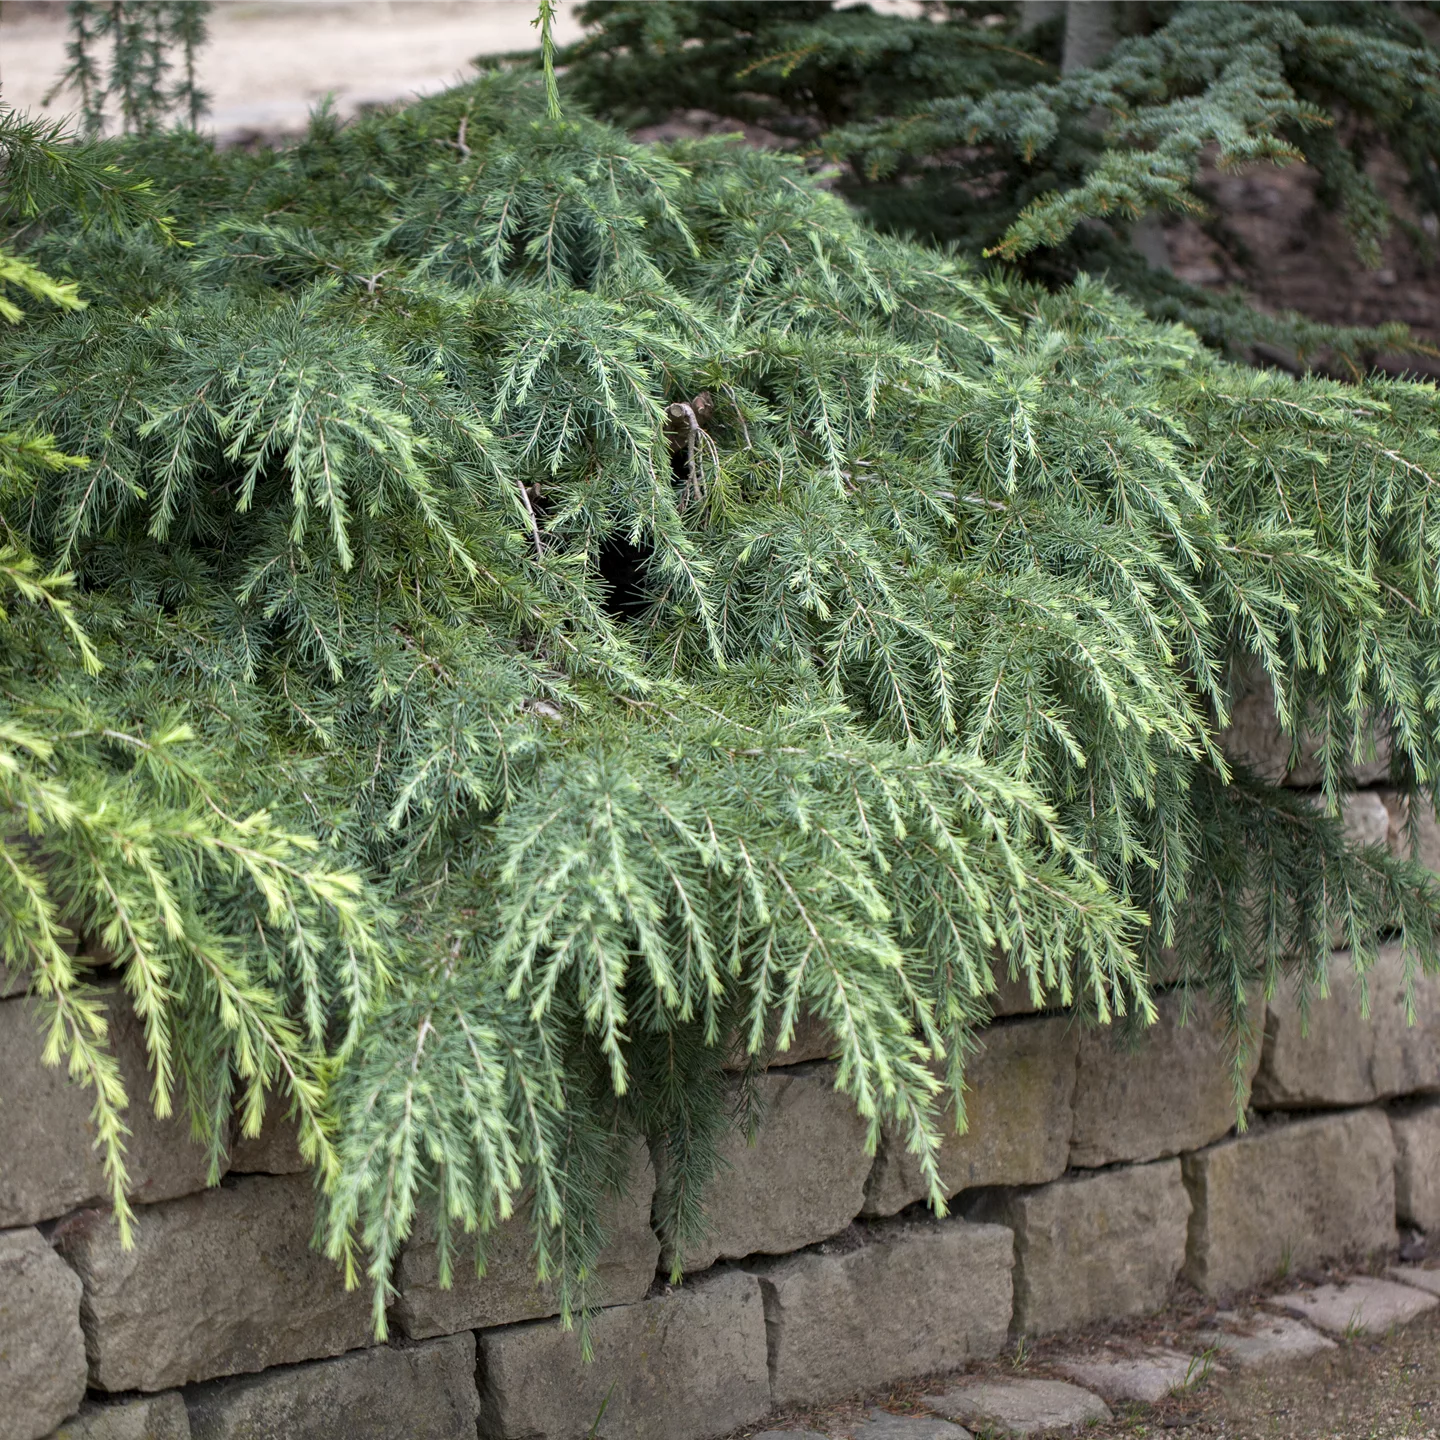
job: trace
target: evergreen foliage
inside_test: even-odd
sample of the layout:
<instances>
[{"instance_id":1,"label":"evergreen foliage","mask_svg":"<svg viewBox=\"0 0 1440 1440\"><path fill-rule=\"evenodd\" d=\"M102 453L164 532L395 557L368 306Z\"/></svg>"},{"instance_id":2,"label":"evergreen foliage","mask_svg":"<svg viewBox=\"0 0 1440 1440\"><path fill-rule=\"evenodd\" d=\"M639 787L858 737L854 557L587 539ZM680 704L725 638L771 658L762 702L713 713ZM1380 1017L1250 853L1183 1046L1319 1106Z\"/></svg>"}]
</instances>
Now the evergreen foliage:
<instances>
[{"instance_id":1,"label":"evergreen foliage","mask_svg":"<svg viewBox=\"0 0 1440 1440\"><path fill-rule=\"evenodd\" d=\"M1053 293L872 230L792 160L717 141L646 147L578 114L552 119L543 82L502 73L343 128L323 112L293 148L245 155L179 131L54 152L54 164L144 208L106 224L21 184L9 159L0 204L12 250L88 302L32 307L0 340L0 400L51 458L8 472L0 512L14 558L0 692L0 851L6 867L4 954L56 1017L52 1049L95 1084L120 1192L119 1086L62 927L102 940L148 1024L159 1100L174 1094L218 1153L237 1086L253 1132L265 1085L299 1110L326 1188L326 1247L372 1280L381 1331L390 1265L421 1203L435 1209L446 1267L459 1235L527 1211L539 1270L580 1304L632 1135L663 1156L658 1228L682 1252L732 1112L726 1057L754 1071L807 1009L835 1033L841 1084L871 1126L894 1125L931 1173L941 1086L959 1090L970 1032L1002 976L1060 995L1087 1019L1148 1018L1158 968L1220 998L1239 1057L1251 1036L1246 991L1289 972L1322 989L1337 935L1363 972L1381 934L1401 932L1416 963L1436 964L1440 894L1418 866L1348 845L1335 816L1231 768L1216 740L1241 676L1264 670L1289 733L1318 732L1332 810L1381 715L1401 788L1428 795L1437 771L1437 441L1431 387L1375 380L1351 387L1238 369L1089 278ZM7 116L2 153L21 156L34 130Z\"/></svg>"},{"instance_id":2,"label":"evergreen foliage","mask_svg":"<svg viewBox=\"0 0 1440 1440\"><path fill-rule=\"evenodd\" d=\"M1134 223L1146 216L1177 212L1210 218L1196 174L1207 156L1222 168L1304 160L1320 175L1319 199L1341 214L1363 264L1379 265L1379 244L1396 219L1364 168L1376 148L1387 147L1403 164L1418 215L1440 215L1440 59L1406 6L1365 4L1076 4L1083 17L1113 11L1117 42L1094 67L1059 72L1066 5L936 4L919 19L811 0L794 3L633 3L629 0L591 0L582 11L594 30L567 54L573 90L590 107L627 125L656 122L677 110L700 108L760 123L842 163L836 184L878 224L1021 264L1031 277L1060 284L1081 272L1104 273L1158 319L1180 320L1234 356L1260 340L1362 369L1375 350L1405 348L1403 327L1356 330L1261 314L1237 299L1203 292L1154 267L1132 243ZM1211 233L1238 255L1235 239L1213 223ZM1430 237L1412 226L1415 237L1429 252Z\"/></svg>"}]
</instances>

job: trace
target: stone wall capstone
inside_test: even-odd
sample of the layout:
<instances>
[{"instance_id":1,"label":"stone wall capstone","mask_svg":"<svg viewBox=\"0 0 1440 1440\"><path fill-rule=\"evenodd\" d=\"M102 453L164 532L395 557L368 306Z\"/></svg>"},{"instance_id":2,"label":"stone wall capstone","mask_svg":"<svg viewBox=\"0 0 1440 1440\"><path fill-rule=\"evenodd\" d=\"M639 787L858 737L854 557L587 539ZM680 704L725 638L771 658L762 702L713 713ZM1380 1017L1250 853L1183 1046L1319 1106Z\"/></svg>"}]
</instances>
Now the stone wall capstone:
<instances>
[{"instance_id":1,"label":"stone wall capstone","mask_svg":"<svg viewBox=\"0 0 1440 1440\"><path fill-rule=\"evenodd\" d=\"M1267 1126L1184 1157L1184 1173L1193 1204L1185 1274L1203 1293L1219 1295L1271 1281L1285 1271L1395 1244L1395 1148L1385 1112L1372 1108Z\"/></svg>"},{"instance_id":2,"label":"stone wall capstone","mask_svg":"<svg viewBox=\"0 0 1440 1440\"><path fill-rule=\"evenodd\" d=\"M1013 1237L1005 1227L948 1220L928 1223L897 1223L875 1227L869 1242L847 1252L803 1254L757 1270L762 1289L770 1351L772 1398L779 1404L816 1403L953 1368L968 1360L996 1356L1006 1341L1011 1316Z\"/></svg>"},{"instance_id":3,"label":"stone wall capstone","mask_svg":"<svg viewBox=\"0 0 1440 1440\"><path fill-rule=\"evenodd\" d=\"M1400 945L1384 945L1367 977L1370 1002L1369 1018L1362 1014L1360 987L1350 968L1349 952L1339 952L1332 958L1332 990L1329 998L1312 997L1307 1034L1303 1033L1300 999L1291 983L1282 985L1268 1006L1262 1061L1253 1086L1253 1102L1258 1109L1306 1109L1367 1104L1375 1100L1419 1092L1440 1092L1440 977L1417 977L1415 984L1416 1024L1408 1024L1404 964Z\"/></svg>"},{"instance_id":4,"label":"stone wall capstone","mask_svg":"<svg viewBox=\"0 0 1440 1440\"><path fill-rule=\"evenodd\" d=\"M1069 1159L1071 1167L1093 1168L1120 1162L1141 1162L1174 1155L1206 1145L1226 1134L1237 1122L1236 1101L1223 1025L1204 1000L1191 1000L1191 1013L1185 1017L1186 999L1176 991L1156 996L1158 1019L1131 1047L1109 1027L1097 1027L1081 1033ZM1252 1046L1247 1085L1260 1061L1260 1045Z\"/></svg>"},{"instance_id":5,"label":"stone wall capstone","mask_svg":"<svg viewBox=\"0 0 1440 1440\"><path fill-rule=\"evenodd\" d=\"M190 1435L200 1440L356 1440L474 1440L479 1406L475 1377L475 1336L467 1332L411 1346L382 1346L329 1359L201 1385L189 1395Z\"/></svg>"},{"instance_id":6,"label":"stone wall capstone","mask_svg":"<svg viewBox=\"0 0 1440 1440\"><path fill-rule=\"evenodd\" d=\"M781 1068L760 1077L757 1088L764 1114L753 1146L736 1131L721 1146L722 1162L704 1203L710 1232L683 1256L686 1272L703 1270L719 1259L737 1259L759 1253L786 1253L840 1232L860 1211L872 1160L865 1150L866 1127L849 1097L834 1088L837 1069L832 1063Z\"/></svg>"},{"instance_id":7,"label":"stone wall capstone","mask_svg":"<svg viewBox=\"0 0 1440 1440\"><path fill-rule=\"evenodd\" d=\"M391 1315L405 1336L416 1339L552 1316L561 1312L555 1287L536 1283L531 1229L523 1209L488 1236L484 1277L475 1274L471 1236L454 1235L451 1288L441 1288L433 1219L423 1212L401 1255L394 1275L398 1296ZM650 1223L655 1178L647 1155L636 1145L628 1193L613 1203L605 1222L609 1238L598 1267L591 1301L601 1305L632 1303L643 1299L655 1277L660 1248Z\"/></svg>"},{"instance_id":8,"label":"stone wall capstone","mask_svg":"<svg viewBox=\"0 0 1440 1440\"><path fill-rule=\"evenodd\" d=\"M35 1228L0 1231L0 1440L39 1440L79 1407L86 1388L85 1348L80 1323L81 1286L78 1278Z\"/></svg>"},{"instance_id":9,"label":"stone wall capstone","mask_svg":"<svg viewBox=\"0 0 1440 1440\"><path fill-rule=\"evenodd\" d=\"M92 1092L70 1081L65 1067L43 1064L42 1005L32 998L0 1001L0 1175L0 1227L18 1226L56 1218L80 1206L99 1202L109 1194L90 1122ZM125 1141L131 1198L144 1204L191 1193L204 1187L209 1169L204 1148L190 1140L187 1122L179 1118L157 1120L148 1101L151 1084L141 1026L120 989L112 986L105 994L110 1037L130 1102L124 1118L131 1132Z\"/></svg>"},{"instance_id":10,"label":"stone wall capstone","mask_svg":"<svg viewBox=\"0 0 1440 1440\"><path fill-rule=\"evenodd\" d=\"M585 1440L604 1407L604 1434L631 1440L708 1440L762 1419L770 1405L765 1319L758 1279L740 1271L728 1270L698 1278L671 1293L595 1313L590 1326L594 1363L583 1364L576 1336L551 1319L483 1332L480 1337L481 1434L487 1440Z\"/></svg>"},{"instance_id":11,"label":"stone wall capstone","mask_svg":"<svg viewBox=\"0 0 1440 1440\"><path fill-rule=\"evenodd\" d=\"M118 1229L107 1211L87 1210L61 1223L54 1232L57 1246L85 1283L82 1311L92 1386L106 1390L161 1390L199 1380L337 1354L373 1343L370 1293L364 1285L347 1294L339 1268L311 1247L315 1199L310 1177L251 1176L231 1180L216 1189L142 1208L137 1214L134 1249L122 1250Z\"/></svg>"},{"instance_id":12,"label":"stone wall capstone","mask_svg":"<svg viewBox=\"0 0 1440 1440\"><path fill-rule=\"evenodd\" d=\"M1178 1159L1067 1177L1047 1186L984 1197L973 1210L975 1217L996 1220L1014 1230L1016 1267L1013 1330L1024 1335L1041 1335L1084 1326L1100 1320L1140 1315L1163 1307L1184 1263L1190 1205Z\"/></svg>"},{"instance_id":13,"label":"stone wall capstone","mask_svg":"<svg viewBox=\"0 0 1440 1440\"><path fill-rule=\"evenodd\" d=\"M980 1049L966 1063L966 1133L957 1136L949 1108L941 1118L942 1144L936 1159L947 1198L969 1188L1045 1183L1065 1171L1070 1143L1078 1032L1068 1017L1011 1020L984 1030ZM887 1131L867 1184L863 1214L873 1217L891 1215L927 1196L916 1156L907 1149L903 1135Z\"/></svg>"}]
</instances>

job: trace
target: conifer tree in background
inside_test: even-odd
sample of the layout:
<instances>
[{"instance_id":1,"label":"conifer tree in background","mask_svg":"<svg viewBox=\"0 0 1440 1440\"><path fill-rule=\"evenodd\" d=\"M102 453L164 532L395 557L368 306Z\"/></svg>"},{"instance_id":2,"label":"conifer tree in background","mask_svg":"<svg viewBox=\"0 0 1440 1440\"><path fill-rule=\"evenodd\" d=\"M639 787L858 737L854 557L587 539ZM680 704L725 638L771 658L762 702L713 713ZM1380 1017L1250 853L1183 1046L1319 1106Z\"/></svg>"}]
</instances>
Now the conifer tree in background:
<instances>
[{"instance_id":1,"label":"conifer tree in background","mask_svg":"<svg viewBox=\"0 0 1440 1440\"><path fill-rule=\"evenodd\" d=\"M792 159L720 140L637 146L529 73L498 71L415 105L341 124L321 113L301 142L269 153L223 152L183 129L82 144L0 111L0 242L45 288L0 335L0 404L33 456L10 464L0 494L11 593L0 638L0 952L54 1019L52 1050L94 1085L117 1196L124 1194L121 1094L71 936L121 977L146 1021L159 1099L183 1105L218 1157L236 1092L252 1132L266 1087L297 1109L324 1185L329 1253L369 1273L382 1334L391 1265L420 1205L435 1214L444 1263L521 1206L569 1314L594 1269L606 1193L624 1183L629 1137L644 1137L662 1161L657 1227L682 1254L735 1104L726 1057L751 1076L808 1010L834 1033L840 1082L877 1135L888 1124L931 1176L941 1085L958 1095L970 1033L1007 975L1097 1021L1151 1016L1155 973L1213 995L1230 1021L1239 1073L1254 985L1325 984L1337 935L1363 972L1389 934L1428 969L1440 961L1440 891L1416 864L1348 843L1333 810L1381 727L1397 786L1429 804L1440 765L1440 452L1431 387L1377 379L1346 386L1238 368L1092 279L1050 289L872 229ZM1287 733L1318 735L1328 812L1231 766L1218 743L1235 690L1256 669L1270 680Z\"/></svg>"},{"instance_id":2,"label":"conifer tree in background","mask_svg":"<svg viewBox=\"0 0 1440 1440\"><path fill-rule=\"evenodd\" d=\"M1196 174L1205 158L1222 166L1303 160L1321 175L1320 201L1342 214L1361 264L1379 264L1379 242L1395 219L1364 168L1376 148L1387 147L1404 165L1417 220L1440 213L1440 58L1428 39L1426 7L1384 4L1060 3L932 4L925 19L833 6L823 0L777 3L592 0L580 12L595 28L565 56L574 93L595 111L632 127L695 107L767 126L843 163L838 188L881 227L957 244L970 256L992 255L1053 286L1084 272L1104 274L1157 318L1182 321L1235 357L1260 340L1295 351L1302 361L1324 349L1333 364L1360 369L1377 350L1404 348L1401 326L1356 331L1259 313L1236 297L1201 291L1166 272L1157 221L1167 213L1207 214ZM1428 254L1434 244L1416 225L1412 233ZM1222 227L1213 236L1235 249Z\"/></svg>"}]
</instances>

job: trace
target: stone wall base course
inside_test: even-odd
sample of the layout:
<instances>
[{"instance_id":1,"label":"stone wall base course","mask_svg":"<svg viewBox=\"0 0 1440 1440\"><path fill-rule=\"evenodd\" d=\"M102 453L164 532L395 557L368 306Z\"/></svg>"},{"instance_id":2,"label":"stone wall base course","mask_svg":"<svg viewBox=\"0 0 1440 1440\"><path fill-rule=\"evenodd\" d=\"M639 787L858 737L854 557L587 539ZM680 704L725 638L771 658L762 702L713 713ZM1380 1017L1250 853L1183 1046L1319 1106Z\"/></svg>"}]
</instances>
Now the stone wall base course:
<instances>
[{"instance_id":1,"label":"stone wall base course","mask_svg":"<svg viewBox=\"0 0 1440 1440\"><path fill-rule=\"evenodd\" d=\"M1428 1232L1440 1232L1440 1099L1400 1108L1391 1112L1391 1127L1396 1149L1396 1201L1398 1218L1404 1223Z\"/></svg>"},{"instance_id":2,"label":"stone wall base course","mask_svg":"<svg viewBox=\"0 0 1440 1440\"><path fill-rule=\"evenodd\" d=\"M177 1390L112 1402L86 1402L75 1417L60 1426L49 1440L190 1440L191 1433L185 1401Z\"/></svg>"},{"instance_id":3,"label":"stone wall base course","mask_svg":"<svg viewBox=\"0 0 1440 1440\"><path fill-rule=\"evenodd\" d=\"M85 1393L85 1350L80 1324L81 1281L35 1229L0 1231L0 1440L36 1440L77 1409Z\"/></svg>"}]
</instances>

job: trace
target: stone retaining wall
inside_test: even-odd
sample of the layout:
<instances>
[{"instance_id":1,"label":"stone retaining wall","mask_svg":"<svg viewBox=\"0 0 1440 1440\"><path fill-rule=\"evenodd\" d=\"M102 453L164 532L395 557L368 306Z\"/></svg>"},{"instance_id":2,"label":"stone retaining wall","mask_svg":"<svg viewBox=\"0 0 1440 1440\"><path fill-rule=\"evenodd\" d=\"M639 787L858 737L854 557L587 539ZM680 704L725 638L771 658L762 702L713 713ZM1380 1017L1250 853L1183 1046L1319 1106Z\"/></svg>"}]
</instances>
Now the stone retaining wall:
<instances>
[{"instance_id":1,"label":"stone retaining wall","mask_svg":"<svg viewBox=\"0 0 1440 1440\"><path fill-rule=\"evenodd\" d=\"M600 1435L627 1440L703 1440L761 1420L775 1405L820 1402L991 1357L1015 1340L1157 1309L1180 1283L1220 1297L1297 1269L1394 1245L1399 1225L1440 1230L1440 983L1414 989L1419 1024L1406 1024L1407 980L1397 951L1387 948L1368 980L1370 1019L1339 955L1333 996L1312 1002L1309 1039L1300 1038L1300 997L1282 992L1269 1004L1253 1076L1251 1126L1235 1134L1232 1084L1213 1017L1162 993L1159 1023L1133 1047L1011 998L970 1068L969 1132L947 1137L938 1160L953 1215L937 1221L923 1210L917 1168L900 1138L886 1134L874 1157L826 1059L775 1068L761 1081L770 1116L753 1148L736 1141L710 1200L711 1235L686 1258L687 1282L672 1290L648 1216L656 1177L637 1147L630 1194L613 1212L588 1365L531 1272L528 1235L517 1220L493 1238L488 1274L440 1289L433 1237L421 1228L398 1261L390 1344L373 1345L368 1291L346 1292L335 1268L312 1249L313 1189L285 1125L272 1119L258 1139L236 1144L221 1183L207 1189L204 1160L177 1125L132 1112L136 1247L122 1251L89 1145L88 1101L42 1064L33 1004L22 996L0 999L0 1440L486 1440L581 1440L604 1406ZM138 1094L143 1052L116 996L121 1063Z\"/></svg>"}]
</instances>

